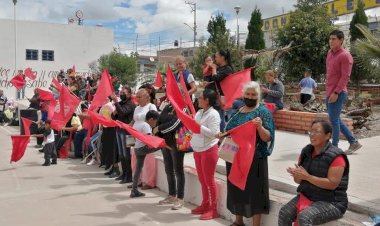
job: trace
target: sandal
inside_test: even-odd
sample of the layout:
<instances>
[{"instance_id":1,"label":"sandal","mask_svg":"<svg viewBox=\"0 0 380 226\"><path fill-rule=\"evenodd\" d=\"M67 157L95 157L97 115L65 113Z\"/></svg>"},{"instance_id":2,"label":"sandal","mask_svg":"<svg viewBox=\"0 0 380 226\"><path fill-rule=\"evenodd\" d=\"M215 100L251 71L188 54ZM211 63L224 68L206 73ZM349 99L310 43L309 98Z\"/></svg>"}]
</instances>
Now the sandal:
<instances>
[{"instance_id":1,"label":"sandal","mask_svg":"<svg viewBox=\"0 0 380 226\"><path fill-rule=\"evenodd\" d=\"M235 222L234 222L229 226L245 226L245 224L244 223L240 224L239 224Z\"/></svg>"}]
</instances>

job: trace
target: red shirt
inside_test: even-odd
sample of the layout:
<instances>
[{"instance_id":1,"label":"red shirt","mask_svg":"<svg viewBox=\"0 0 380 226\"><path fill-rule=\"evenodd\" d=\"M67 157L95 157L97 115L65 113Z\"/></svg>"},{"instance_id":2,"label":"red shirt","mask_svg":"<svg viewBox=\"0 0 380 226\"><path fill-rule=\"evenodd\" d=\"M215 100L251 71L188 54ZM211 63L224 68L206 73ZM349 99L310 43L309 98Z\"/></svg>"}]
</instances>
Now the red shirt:
<instances>
[{"instance_id":1,"label":"red shirt","mask_svg":"<svg viewBox=\"0 0 380 226\"><path fill-rule=\"evenodd\" d=\"M205 64L202 66L203 74L204 78L205 77L213 75L212 74L212 67L209 67L207 71L204 70L209 66Z\"/></svg>"},{"instance_id":2,"label":"red shirt","mask_svg":"<svg viewBox=\"0 0 380 226\"><path fill-rule=\"evenodd\" d=\"M330 165L329 168L334 167L346 167L346 163L344 157L341 155L339 155L339 157L338 155ZM314 152L313 151L312 155L313 158L318 155Z\"/></svg>"},{"instance_id":3,"label":"red shirt","mask_svg":"<svg viewBox=\"0 0 380 226\"><path fill-rule=\"evenodd\" d=\"M327 55L326 64L326 97L328 97L335 92L339 93L343 92L347 92L347 85L349 81L353 63L353 59L351 55L346 49L340 48L334 52L330 49Z\"/></svg>"}]
</instances>

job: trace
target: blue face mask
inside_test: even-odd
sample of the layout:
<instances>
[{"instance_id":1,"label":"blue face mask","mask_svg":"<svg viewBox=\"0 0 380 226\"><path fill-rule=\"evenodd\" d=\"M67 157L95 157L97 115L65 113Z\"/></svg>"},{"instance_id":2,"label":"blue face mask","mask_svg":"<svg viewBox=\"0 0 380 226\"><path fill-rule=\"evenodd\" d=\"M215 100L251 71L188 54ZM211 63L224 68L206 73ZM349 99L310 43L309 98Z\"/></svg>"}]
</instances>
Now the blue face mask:
<instances>
[{"instance_id":1,"label":"blue face mask","mask_svg":"<svg viewBox=\"0 0 380 226\"><path fill-rule=\"evenodd\" d=\"M246 106L249 107L255 107L257 105L258 99L256 99L244 98L243 100Z\"/></svg>"}]
</instances>

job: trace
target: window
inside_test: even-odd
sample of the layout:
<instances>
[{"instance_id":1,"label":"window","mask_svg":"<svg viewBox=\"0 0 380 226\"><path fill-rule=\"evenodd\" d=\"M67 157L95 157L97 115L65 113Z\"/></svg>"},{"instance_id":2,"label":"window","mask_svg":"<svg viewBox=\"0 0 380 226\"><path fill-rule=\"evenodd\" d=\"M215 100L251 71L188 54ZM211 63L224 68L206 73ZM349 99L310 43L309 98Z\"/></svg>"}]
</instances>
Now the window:
<instances>
[{"instance_id":1,"label":"window","mask_svg":"<svg viewBox=\"0 0 380 226\"><path fill-rule=\"evenodd\" d=\"M347 0L347 10L353 10L353 0Z\"/></svg>"},{"instance_id":2,"label":"window","mask_svg":"<svg viewBox=\"0 0 380 226\"><path fill-rule=\"evenodd\" d=\"M284 15L281 19L281 24L283 27L286 23L286 18Z\"/></svg>"},{"instance_id":3,"label":"window","mask_svg":"<svg viewBox=\"0 0 380 226\"><path fill-rule=\"evenodd\" d=\"M267 19L265 22L265 30L269 30L270 24L270 23Z\"/></svg>"},{"instance_id":4,"label":"window","mask_svg":"<svg viewBox=\"0 0 380 226\"><path fill-rule=\"evenodd\" d=\"M278 19L276 18L274 19L273 19L272 23L272 27L275 28L279 27L278 26Z\"/></svg>"},{"instance_id":5,"label":"window","mask_svg":"<svg viewBox=\"0 0 380 226\"><path fill-rule=\"evenodd\" d=\"M38 60L38 50L30 49L26 49L26 60Z\"/></svg>"},{"instance_id":6,"label":"window","mask_svg":"<svg viewBox=\"0 0 380 226\"><path fill-rule=\"evenodd\" d=\"M42 50L42 60L45 61L54 61L54 51L50 50Z\"/></svg>"}]
</instances>

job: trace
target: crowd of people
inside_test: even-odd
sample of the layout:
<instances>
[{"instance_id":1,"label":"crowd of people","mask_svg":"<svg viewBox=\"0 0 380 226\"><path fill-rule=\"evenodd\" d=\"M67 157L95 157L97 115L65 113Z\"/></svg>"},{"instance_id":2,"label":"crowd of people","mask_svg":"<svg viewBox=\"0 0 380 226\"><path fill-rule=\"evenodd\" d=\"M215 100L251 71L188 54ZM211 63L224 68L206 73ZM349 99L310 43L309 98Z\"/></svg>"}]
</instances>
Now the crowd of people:
<instances>
[{"instance_id":1,"label":"crowd of people","mask_svg":"<svg viewBox=\"0 0 380 226\"><path fill-rule=\"evenodd\" d=\"M178 117L172 103L164 98L156 99L155 88L149 84L145 84L136 91L134 100L132 90L126 83L119 92L109 96L109 100L96 112L105 118L120 121L131 126L138 131L163 138L167 146L163 148L152 148L132 136L121 127L111 127L104 125L91 125L91 116L86 112L99 84L99 77L95 76L87 78L76 77L72 71L58 75L57 80L62 85L66 85L71 92L83 100L80 108L61 131L53 131L47 118L47 108L36 92L30 100L30 107L41 111L41 125L37 133L37 146L41 146L44 136L45 144L42 150L45 154L44 166L55 164L65 143L72 135L74 143L74 158L81 159L82 163L89 165L97 164L105 169L104 175L119 180L121 184L132 183L127 186L131 189L130 198L145 196L140 190L151 189L156 186L155 176L156 172L155 151L162 151L169 193L165 199L159 201L159 205L170 205L173 210L181 209L184 205L185 180L184 169L184 158L187 153L192 153L201 187L202 204L191 210L192 214L200 215L200 220L207 220L219 217L217 206L217 190L214 176L218 159L218 149L222 141L229 136L229 131L251 121L256 127L256 137L249 138L256 140L255 153L249 169L245 190L238 187L230 181L229 177L235 162L226 161L227 181L227 208L236 217L232 226L244 226L244 217L253 219L253 226L260 225L262 214L268 214L270 210L268 171L268 158L274 149L275 139L275 125L271 111L264 106L264 102L274 103L276 110L283 109L284 86L274 71L270 70L265 73L267 87L253 81L244 84L241 97L235 101L231 110L223 111L224 94L220 84L225 78L233 74L234 70L231 64L231 57L228 50L219 50L212 56L205 56L203 68L204 89L195 101L197 109L194 119L200 126L200 133L193 133L191 140L185 148L178 144L180 131L185 133L185 126ZM302 149L298 162L294 167L289 167L287 171L299 185L297 189L298 194L280 210L278 224L283 225L292 225L292 221L301 226L321 224L342 217L347 208L347 197L349 162L346 156L358 150L361 146L341 121L339 116L343 103L347 97L347 84L352 65L352 57L342 46L344 37L342 31L333 31L330 35L330 49L327 60L326 86L327 90L326 100L330 121L314 121L310 130L310 144ZM184 57L179 55L175 61L176 69L175 78L182 94L187 90L191 96L198 90L195 80ZM302 89L302 101L307 103L316 87L314 80L310 79L311 71L306 70L305 79L300 82ZM340 131L349 138L350 148L346 153L337 147ZM51 90L57 99L59 95L56 86L52 83ZM181 86L181 75L185 83L185 87ZM86 137L89 137L89 145L85 145ZM190 110L186 107L184 111L190 115ZM300 209L300 203L307 205Z\"/></svg>"}]
</instances>

